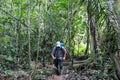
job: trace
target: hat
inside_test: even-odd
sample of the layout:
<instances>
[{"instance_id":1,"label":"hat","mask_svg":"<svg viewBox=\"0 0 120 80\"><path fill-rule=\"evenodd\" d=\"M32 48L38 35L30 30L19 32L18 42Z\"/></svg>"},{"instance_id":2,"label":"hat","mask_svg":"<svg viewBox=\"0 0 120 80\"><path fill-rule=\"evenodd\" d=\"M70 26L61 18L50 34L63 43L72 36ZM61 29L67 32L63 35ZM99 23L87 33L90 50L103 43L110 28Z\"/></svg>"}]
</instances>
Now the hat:
<instances>
[{"instance_id":1,"label":"hat","mask_svg":"<svg viewBox=\"0 0 120 80\"><path fill-rule=\"evenodd\" d=\"M57 41L56 46L59 47L60 47L60 41Z\"/></svg>"}]
</instances>

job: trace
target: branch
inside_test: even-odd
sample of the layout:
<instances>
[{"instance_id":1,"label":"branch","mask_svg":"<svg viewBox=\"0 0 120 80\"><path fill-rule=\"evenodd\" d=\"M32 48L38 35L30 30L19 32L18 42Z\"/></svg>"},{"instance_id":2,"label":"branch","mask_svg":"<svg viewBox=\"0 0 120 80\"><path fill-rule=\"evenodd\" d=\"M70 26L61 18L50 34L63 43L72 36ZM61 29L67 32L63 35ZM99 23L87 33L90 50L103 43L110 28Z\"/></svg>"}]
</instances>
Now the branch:
<instances>
[{"instance_id":1,"label":"branch","mask_svg":"<svg viewBox=\"0 0 120 80\"><path fill-rule=\"evenodd\" d=\"M0 9L1 10L8 15L18 21L23 25L27 27L29 27L26 23L19 19L18 19L8 12L1 8ZM33 29L32 31L35 33L36 33Z\"/></svg>"},{"instance_id":2,"label":"branch","mask_svg":"<svg viewBox=\"0 0 120 80\"><path fill-rule=\"evenodd\" d=\"M18 19L8 12L1 8L0 9L1 10L8 15L18 21L25 26L27 27L29 26L22 21Z\"/></svg>"}]
</instances>

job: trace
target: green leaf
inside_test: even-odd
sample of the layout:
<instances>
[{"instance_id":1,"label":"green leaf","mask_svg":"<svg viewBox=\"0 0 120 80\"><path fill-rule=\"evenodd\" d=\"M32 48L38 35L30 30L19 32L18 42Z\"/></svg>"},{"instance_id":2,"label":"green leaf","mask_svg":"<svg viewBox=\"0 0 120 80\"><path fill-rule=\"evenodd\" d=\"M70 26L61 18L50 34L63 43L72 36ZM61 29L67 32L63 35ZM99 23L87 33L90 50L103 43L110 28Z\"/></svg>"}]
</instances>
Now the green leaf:
<instances>
[{"instance_id":1,"label":"green leaf","mask_svg":"<svg viewBox=\"0 0 120 80\"><path fill-rule=\"evenodd\" d=\"M0 28L0 32L2 32L2 28Z\"/></svg>"},{"instance_id":2,"label":"green leaf","mask_svg":"<svg viewBox=\"0 0 120 80\"><path fill-rule=\"evenodd\" d=\"M14 75L13 71L9 70L6 70L5 73L8 77L12 77Z\"/></svg>"},{"instance_id":3,"label":"green leaf","mask_svg":"<svg viewBox=\"0 0 120 80\"><path fill-rule=\"evenodd\" d=\"M11 61L12 63L13 59L11 56L9 56L5 58L7 59L5 60Z\"/></svg>"}]
</instances>

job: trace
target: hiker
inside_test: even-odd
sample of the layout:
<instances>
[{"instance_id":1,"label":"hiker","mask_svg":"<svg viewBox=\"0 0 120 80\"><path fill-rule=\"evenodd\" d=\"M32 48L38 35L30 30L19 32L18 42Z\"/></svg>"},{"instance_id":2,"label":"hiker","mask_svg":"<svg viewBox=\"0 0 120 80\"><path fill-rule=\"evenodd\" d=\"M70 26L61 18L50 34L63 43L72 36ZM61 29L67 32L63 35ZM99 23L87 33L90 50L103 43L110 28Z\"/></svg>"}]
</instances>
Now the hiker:
<instances>
[{"instance_id":1,"label":"hiker","mask_svg":"<svg viewBox=\"0 0 120 80\"><path fill-rule=\"evenodd\" d=\"M58 69L58 66L60 66L60 70L62 70L63 66L63 61L65 60L66 56L66 49L62 46L60 42L59 41L55 44L57 45L53 48L51 55L54 61L54 64L57 69Z\"/></svg>"}]
</instances>

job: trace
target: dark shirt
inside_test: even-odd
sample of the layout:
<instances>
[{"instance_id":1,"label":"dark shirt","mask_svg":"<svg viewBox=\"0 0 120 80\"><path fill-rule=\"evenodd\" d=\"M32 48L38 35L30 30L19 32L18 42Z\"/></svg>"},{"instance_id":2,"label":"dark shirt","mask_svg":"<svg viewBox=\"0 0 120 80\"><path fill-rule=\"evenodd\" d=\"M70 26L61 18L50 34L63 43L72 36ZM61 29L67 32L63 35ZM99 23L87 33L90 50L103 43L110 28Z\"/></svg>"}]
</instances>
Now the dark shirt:
<instances>
[{"instance_id":1,"label":"dark shirt","mask_svg":"<svg viewBox=\"0 0 120 80\"><path fill-rule=\"evenodd\" d=\"M58 59L63 59L65 52L66 54L66 49L63 47L57 48L59 47L54 47L51 54L52 54Z\"/></svg>"}]
</instances>

